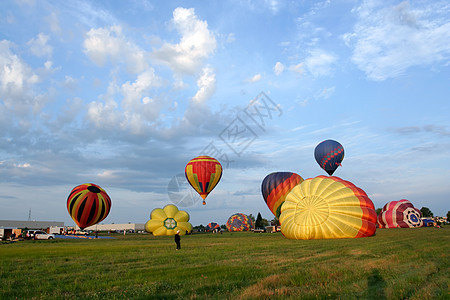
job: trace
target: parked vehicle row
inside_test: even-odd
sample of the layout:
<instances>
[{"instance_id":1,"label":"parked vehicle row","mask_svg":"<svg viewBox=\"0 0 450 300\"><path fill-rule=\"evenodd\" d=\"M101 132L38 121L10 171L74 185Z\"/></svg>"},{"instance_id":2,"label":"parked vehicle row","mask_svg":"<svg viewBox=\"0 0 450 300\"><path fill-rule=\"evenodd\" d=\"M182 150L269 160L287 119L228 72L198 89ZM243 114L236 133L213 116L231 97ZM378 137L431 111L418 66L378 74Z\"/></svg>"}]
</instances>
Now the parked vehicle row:
<instances>
[{"instance_id":1,"label":"parked vehicle row","mask_svg":"<svg viewBox=\"0 0 450 300\"><path fill-rule=\"evenodd\" d=\"M55 237L55 235L54 234L50 234L44 231L40 230L27 230L25 234L25 238L28 239L47 240L54 239Z\"/></svg>"}]
</instances>

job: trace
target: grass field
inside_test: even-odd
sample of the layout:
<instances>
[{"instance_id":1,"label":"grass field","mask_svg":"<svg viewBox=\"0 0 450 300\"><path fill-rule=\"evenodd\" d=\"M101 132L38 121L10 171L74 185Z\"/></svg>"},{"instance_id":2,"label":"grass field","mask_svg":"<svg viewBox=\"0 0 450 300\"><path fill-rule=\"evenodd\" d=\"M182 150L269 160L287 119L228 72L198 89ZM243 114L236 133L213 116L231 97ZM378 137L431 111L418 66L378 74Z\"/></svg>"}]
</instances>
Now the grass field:
<instances>
[{"instance_id":1,"label":"grass field","mask_svg":"<svg viewBox=\"0 0 450 300\"><path fill-rule=\"evenodd\" d=\"M176 252L173 237L154 237L148 234L117 235L115 239L78 240L60 239L49 241L23 241L0 245L0 299L262 299L450 299L449 288L450 277L449 264L450 226L442 228L394 229L379 229L375 236L368 238L333 240L288 240L279 233L249 233L197 234L182 237L182 249Z\"/></svg>"}]
</instances>

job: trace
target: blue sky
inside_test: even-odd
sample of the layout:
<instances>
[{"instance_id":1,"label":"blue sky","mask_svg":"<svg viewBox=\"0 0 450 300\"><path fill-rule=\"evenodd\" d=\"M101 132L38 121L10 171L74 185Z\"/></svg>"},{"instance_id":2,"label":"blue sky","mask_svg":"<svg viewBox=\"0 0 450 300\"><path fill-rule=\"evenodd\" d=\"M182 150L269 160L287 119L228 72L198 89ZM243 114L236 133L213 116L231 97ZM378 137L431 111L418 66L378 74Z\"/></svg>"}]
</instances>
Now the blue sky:
<instances>
[{"instance_id":1,"label":"blue sky","mask_svg":"<svg viewBox=\"0 0 450 300\"><path fill-rule=\"evenodd\" d=\"M103 187L112 199L112 210L103 223L146 222L152 209L173 203L190 213L193 226L215 222L222 224L234 213L259 214L270 220L273 216L263 201L259 186L265 176L276 171L295 171L305 179L326 174L314 160L314 147L326 138L339 141L345 147L345 157L341 167L334 174L364 189L378 209L391 200L409 199L418 209L426 205L436 215L445 215L449 209L450 147L450 6L448 1L154 1L20 1L0 1L0 219L27 220L30 208L33 219L63 221L68 225L74 224L66 210L66 199L71 189L79 184L93 182ZM222 180L208 197L206 207L182 180L186 162L201 154L208 154L220 160L224 168Z\"/></svg>"}]
</instances>

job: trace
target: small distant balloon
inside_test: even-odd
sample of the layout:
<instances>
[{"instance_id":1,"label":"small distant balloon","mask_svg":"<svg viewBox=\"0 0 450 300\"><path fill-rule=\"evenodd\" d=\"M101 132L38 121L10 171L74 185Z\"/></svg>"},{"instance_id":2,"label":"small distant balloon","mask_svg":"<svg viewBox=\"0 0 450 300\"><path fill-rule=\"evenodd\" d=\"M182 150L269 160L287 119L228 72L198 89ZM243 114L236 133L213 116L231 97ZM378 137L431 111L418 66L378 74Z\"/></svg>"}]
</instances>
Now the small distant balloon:
<instances>
[{"instance_id":1,"label":"small distant balloon","mask_svg":"<svg viewBox=\"0 0 450 300\"><path fill-rule=\"evenodd\" d=\"M211 231L218 230L220 229L220 225L218 223L213 222L209 223L206 227L206 231Z\"/></svg>"},{"instance_id":2,"label":"small distant balloon","mask_svg":"<svg viewBox=\"0 0 450 300\"><path fill-rule=\"evenodd\" d=\"M253 223L252 219L248 216L242 213L236 213L231 216L227 221L226 226L229 232L230 231L248 231L252 229L253 227Z\"/></svg>"},{"instance_id":3,"label":"small distant balloon","mask_svg":"<svg viewBox=\"0 0 450 300\"><path fill-rule=\"evenodd\" d=\"M92 183L86 183L73 188L67 199L67 208L70 215L77 225L82 229L98 223L106 218L110 212L111 204L111 200L106 191L99 186Z\"/></svg>"},{"instance_id":4,"label":"small distant balloon","mask_svg":"<svg viewBox=\"0 0 450 300\"><path fill-rule=\"evenodd\" d=\"M314 154L316 160L320 167L323 169L331 176L340 165L344 157L344 149L342 145L338 142L333 140L325 140L318 144L315 149Z\"/></svg>"},{"instance_id":5,"label":"small distant balloon","mask_svg":"<svg viewBox=\"0 0 450 300\"><path fill-rule=\"evenodd\" d=\"M201 196L203 200L203 205L207 205L205 200L209 193L213 190L220 180L222 175L222 167L220 163L215 159L211 157L207 156L199 156L189 161L185 168L185 176L189 183L197 192Z\"/></svg>"}]
</instances>

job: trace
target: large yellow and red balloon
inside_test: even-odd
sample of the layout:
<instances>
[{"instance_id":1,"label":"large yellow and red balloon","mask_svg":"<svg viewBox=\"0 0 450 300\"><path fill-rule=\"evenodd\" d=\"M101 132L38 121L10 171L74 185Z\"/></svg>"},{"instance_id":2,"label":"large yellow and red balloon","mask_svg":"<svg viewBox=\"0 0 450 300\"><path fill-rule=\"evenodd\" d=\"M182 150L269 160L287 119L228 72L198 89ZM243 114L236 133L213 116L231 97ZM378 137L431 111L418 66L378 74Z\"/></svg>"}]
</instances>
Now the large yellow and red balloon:
<instances>
[{"instance_id":1,"label":"large yellow and red balloon","mask_svg":"<svg viewBox=\"0 0 450 300\"><path fill-rule=\"evenodd\" d=\"M264 199L267 205L273 214L278 218L281 212L281 207L284 202L287 195L295 186L303 181L303 178L299 175L295 173L287 172L277 172L269 174L265 177L261 185L261 191Z\"/></svg>"},{"instance_id":2,"label":"large yellow and red balloon","mask_svg":"<svg viewBox=\"0 0 450 300\"><path fill-rule=\"evenodd\" d=\"M185 168L185 175L190 185L199 193L203 200L203 205L207 204L205 200L208 195L215 187L221 178L222 174L222 167L220 163L215 159L211 157L207 156L199 156L189 161Z\"/></svg>"},{"instance_id":3,"label":"large yellow and red balloon","mask_svg":"<svg viewBox=\"0 0 450 300\"><path fill-rule=\"evenodd\" d=\"M410 228L421 227L423 226L423 222L421 218L421 213L419 209L414 207L412 203L405 199L400 200L388 202L383 208L377 219L377 222L380 228Z\"/></svg>"},{"instance_id":4,"label":"large yellow and red balloon","mask_svg":"<svg viewBox=\"0 0 450 300\"><path fill-rule=\"evenodd\" d=\"M146 222L145 226L145 230L152 233L155 236L167 236L174 235L180 229L180 235L183 235L187 232L192 232L192 225L188 222L190 218L189 214L185 211L179 210L176 206L172 204L168 204L163 208L157 208L153 210L150 215L150 220Z\"/></svg>"},{"instance_id":5,"label":"large yellow and red balloon","mask_svg":"<svg viewBox=\"0 0 450 300\"><path fill-rule=\"evenodd\" d=\"M307 179L293 188L282 205L280 218L281 230L285 237L292 239L322 239L355 238L372 236L376 230L376 213L372 202L364 191L353 184L352 183L333 176L318 176L314 178Z\"/></svg>"},{"instance_id":6,"label":"large yellow and red balloon","mask_svg":"<svg viewBox=\"0 0 450 300\"><path fill-rule=\"evenodd\" d=\"M77 225L82 229L92 225L96 224L106 218L110 211L111 207L111 200L106 191L99 186L92 183L86 183L73 188L67 199L67 208L70 215Z\"/></svg>"}]
</instances>

